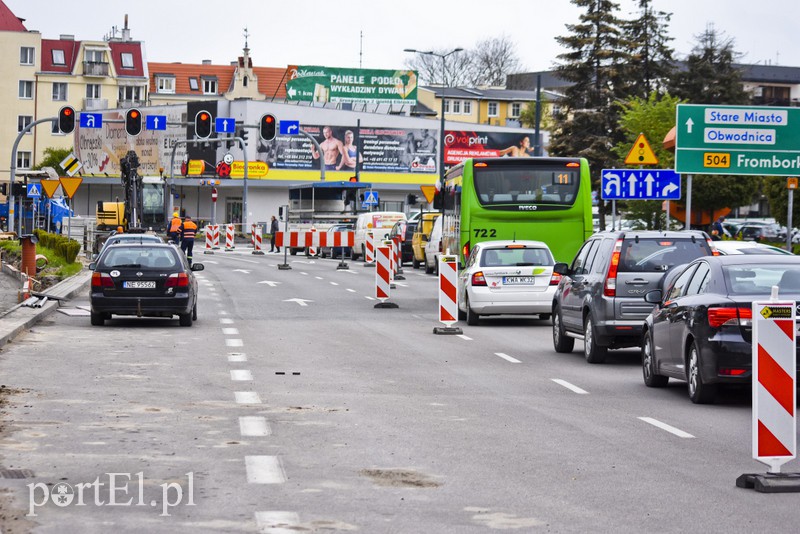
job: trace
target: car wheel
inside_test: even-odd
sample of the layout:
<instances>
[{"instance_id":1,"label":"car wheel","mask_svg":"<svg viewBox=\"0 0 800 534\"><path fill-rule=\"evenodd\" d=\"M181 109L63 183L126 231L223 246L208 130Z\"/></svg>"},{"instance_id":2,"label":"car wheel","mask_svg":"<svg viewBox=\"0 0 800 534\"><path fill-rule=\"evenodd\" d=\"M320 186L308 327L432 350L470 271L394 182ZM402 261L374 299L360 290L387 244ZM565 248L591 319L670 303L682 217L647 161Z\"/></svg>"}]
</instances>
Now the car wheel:
<instances>
[{"instance_id":1,"label":"car wheel","mask_svg":"<svg viewBox=\"0 0 800 534\"><path fill-rule=\"evenodd\" d=\"M660 375L656 371L656 364L654 344L652 336L652 332L648 330L645 335L642 345L642 366L644 382L646 386L654 388L661 388L667 386L669 377Z\"/></svg>"},{"instance_id":2,"label":"car wheel","mask_svg":"<svg viewBox=\"0 0 800 534\"><path fill-rule=\"evenodd\" d=\"M471 326L475 326L479 325L479 319L480 319L479 315L472 310L470 306L469 299L468 297L465 297L465 306L466 312L465 310L466 320L467 324Z\"/></svg>"},{"instance_id":3,"label":"car wheel","mask_svg":"<svg viewBox=\"0 0 800 534\"><path fill-rule=\"evenodd\" d=\"M569 353L573 351L575 339L566 335L566 332L563 325L560 308L556 308L553 313L553 342L555 351L559 353Z\"/></svg>"},{"instance_id":4,"label":"car wheel","mask_svg":"<svg viewBox=\"0 0 800 534\"><path fill-rule=\"evenodd\" d=\"M460 309L460 306L458 309L458 318L460 321L464 321L466 320L467 316L466 312Z\"/></svg>"},{"instance_id":5,"label":"car wheel","mask_svg":"<svg viewBox=\"0 0 800 534\"><path fill-rule=\"evenodd\" d=\"M294 256L297 255L297 249L294 249L290 248L289 251L290 255Z\"/></svg>"},{"instance_id":6,"label":"car wheel","mask_svg":"<svg viewBox=\"0 0 800 534\"><path fill-rule=\"evenodd\" d=\"M699 352L696 342L692 342L689 353L686 370L687 374L688 390L690 400L696 404L710 404L714 402L717 391L717 384L707 384L703 382L700 372Z\"/></svg>"},{"instance_id":7,"label":"car wheel","mask_svg":"<svg viewBox=\"0 0 800 534\"><path fill-rule=\"evenodd\" d=\"M425 273L428 274L432 274L433 272L433 267L429 267L428 263L427 254L425 257Z\"/></svg>"},{"instance_id":8,"label":"car wheel","mask_svg":"<svg viewBox=\"0 0 800 534\"><path fill-rule=\"evenodd\" d=\"M419 269L420 265L420 263L415 256L412 260L412 265L413 269Z\"/></svg>"},{"instance_id":9,"label":"car wheel","mask_svg":"<svg viewBox=\"0 0 800 534\"><path fill-rule=\"evenodd\" d=\"M91 312L91 325L94 326L103 326L105 322L105 315L106 314L102 313Z\"/></svg>"},{"instance_id":10,"label":"car wheel","mask_svg":"<svg viewBox=\"0 0 800 534\"><path fill-rule=\"evenodd\" d=\"M193 326L192 325L192 312L190 312L183 314L179 314L179 322L180 326L187 327Z\"/></svg>"},{"instance_id":11,"label":"car wheel","mask_svg":"<svg viewBox=\"0 0 800 534\"><path fill-rule=\"evenodd\" d=\"M588 363L602 363L605 361L607 354L607 347L598 346L596 335L594 331L593 318L590 312L585 318L584 329L584 354L585 358Z\"/></svg>"},{"instance_id":12,"label":"car wheel","mask_svg":"<svg viewBox=\"0 0 800 534\"><path fill-rule=\"evenodd\" d=\"M197 320L197 304L195 303L193 307L192 314L192 320L195 321Z\"/></svg>"},{"instance_id":13,"label":"car wheel","mask_svg":"<svg viewBox=\"0 0 800 534\"><path fill-rule=\"evenodd\" d=\"M360 257L362 257L366 263L367 259L365 245L362 245L361 248L361 253Z\"/></svg>"},{"instance_id":14,"label":"car wheel","mask_svg":"<svg viewBox=\"0 0 800 534\"><path fill-rule=\"evenodd\" d=\"M541 313L543 314L539 314L539 319L545 321L550 319L551 318L551 314L547 313Z\"/></svg>"}]
</instances>

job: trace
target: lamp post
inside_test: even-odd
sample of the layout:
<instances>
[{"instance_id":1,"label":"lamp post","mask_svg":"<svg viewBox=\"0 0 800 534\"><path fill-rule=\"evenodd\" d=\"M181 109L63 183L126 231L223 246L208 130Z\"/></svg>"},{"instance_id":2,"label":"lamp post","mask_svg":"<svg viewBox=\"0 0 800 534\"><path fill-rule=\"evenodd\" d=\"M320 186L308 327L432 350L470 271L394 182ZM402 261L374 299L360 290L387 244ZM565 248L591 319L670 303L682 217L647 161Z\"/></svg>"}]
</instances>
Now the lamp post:
<instances>
[{"instance_id":1,"label":"lamp post","mask_svg":"<svg viewBox=\"0 0 800 534\"><path fill-rule=\"evenodd\" d=\"M463 48L456 48L446 53L442 54L432 51L422 51L414 49L404 49L405 52L422 54L441 58L442 62L442 88L440 122L439 162L440 181L444 179L445 155L445 143L444 139L445 133L445 92L448 85L446 79L446 58L453 54L463 51Z\"/></svg>"}]
</instances>

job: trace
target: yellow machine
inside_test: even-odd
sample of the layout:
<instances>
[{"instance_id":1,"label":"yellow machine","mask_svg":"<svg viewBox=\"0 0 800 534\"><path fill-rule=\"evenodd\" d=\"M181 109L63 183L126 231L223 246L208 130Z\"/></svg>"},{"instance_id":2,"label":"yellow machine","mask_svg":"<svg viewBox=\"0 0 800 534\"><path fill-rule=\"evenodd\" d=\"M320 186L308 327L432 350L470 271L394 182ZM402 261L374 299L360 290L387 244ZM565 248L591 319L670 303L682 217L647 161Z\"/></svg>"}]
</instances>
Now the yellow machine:
<instances>
[{"instance_id":1,"label":"yellow machine","mask_svg":"<svg viewBox=\"0 0 800 534\"><path fill-rule=\"evenodd\" d=\"M102 231L108 231L115 230L120 226L127 231L128 222L125 217L125 202L108 202L98 201L96 213L97 230Z\"/></svg>"},{"instance_id":2,"label":"yellow machine","mask_svg":"<svg viewBox=\"0 0 800 534\"><path fill-rule=\"evenodd\" d=\"M435 221L441 214L440 212L426 212L421 215L420 221L413 235L412 240L413 257L412 264L414 269L418 269L421 264L425 262L425 246L430 237L431 232Z\"/></svg>"}]
</instances>

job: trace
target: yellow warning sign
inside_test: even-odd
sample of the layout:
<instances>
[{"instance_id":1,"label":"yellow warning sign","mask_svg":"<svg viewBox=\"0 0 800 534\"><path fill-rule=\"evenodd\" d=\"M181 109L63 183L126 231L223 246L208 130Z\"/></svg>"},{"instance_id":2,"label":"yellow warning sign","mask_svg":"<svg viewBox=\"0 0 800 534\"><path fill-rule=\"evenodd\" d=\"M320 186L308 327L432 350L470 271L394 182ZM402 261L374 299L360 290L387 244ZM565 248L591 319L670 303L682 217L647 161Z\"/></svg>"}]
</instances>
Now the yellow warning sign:
<instances>
[{"instance_id":1,"label":"yellow warning sign","mask_svg":"<svg viewBox=\"0 0 800 534\"><path fill-rule=\"evenodd\" d=\"M643 133L640 133L633 146L624 161L625 165L654 165L658 164L658 159L649 144Z\"/></svg>"},{"instance_id":2,"label":"yellow warning sign","mask_svg":"<svg viewBox=\"0 0 800 534\"><path fill-rule=\"evenodd\" d=\"M82 183L82 177L60 177L59 180L62 188L65 194L68 198L72 199L77 189Z\"/></svg>"},{"instance_id":3,"label":"yellow warning sign","mask_svg":"<svg viewBox=\"0 0 800 534\"><path fill-rule=\"evenodd\" d=\"M436 191L436 187L432 185L423 185L419 187L421 191L425 197L428 203L432 203L434 199Z\"/></svg>"},{"instance_id":4,"label":"yellow warning sign","mask_svg":"<svg viewBox=\"0 0 800 534\"><path fill-rule=\"evenodd\" d=\"M798 178L796 177L791 177L787 178L787 188L790 189L797 189L798 187Z\"/></svg>"},{"instance_id":5,"label":"yellow warning sign","mask_svg":"<svg viewBox=\"0 0 800 534\"><path fill-rule=\"evenodd\" d=\"M46 180L42 179L40 183L43 191L47 198L52 198L58 188L60 184L60 180Z\"/></svg>"}]
</instances>

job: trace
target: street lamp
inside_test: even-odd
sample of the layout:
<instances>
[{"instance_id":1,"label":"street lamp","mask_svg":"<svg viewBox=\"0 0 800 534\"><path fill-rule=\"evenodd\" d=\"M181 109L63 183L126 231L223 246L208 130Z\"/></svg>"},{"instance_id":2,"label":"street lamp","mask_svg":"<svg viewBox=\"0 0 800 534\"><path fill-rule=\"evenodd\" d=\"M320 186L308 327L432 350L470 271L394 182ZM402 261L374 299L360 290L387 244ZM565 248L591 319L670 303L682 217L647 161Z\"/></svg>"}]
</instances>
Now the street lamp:
<instances>
[{"instance_id":1,"label":"street lamp","mask_svg":"<svg viewBox=\"0 0 800 534\"><path fill-rule=\"evenodd\" d=\"M455 48L449 52L442 54L432 51L422 51L414 49L404 49L404 52L415 53L438 57L442 59L442 73L443 77L442 82L443 86L442 88L440 122L439 164L440 180L444 180L445 157L444 153L445 149L445 143L444 139L445 133L445 92L447 87L446 74L446 58L455 53L463 51L463 48Z\"/></svg>"}]
</instances>

